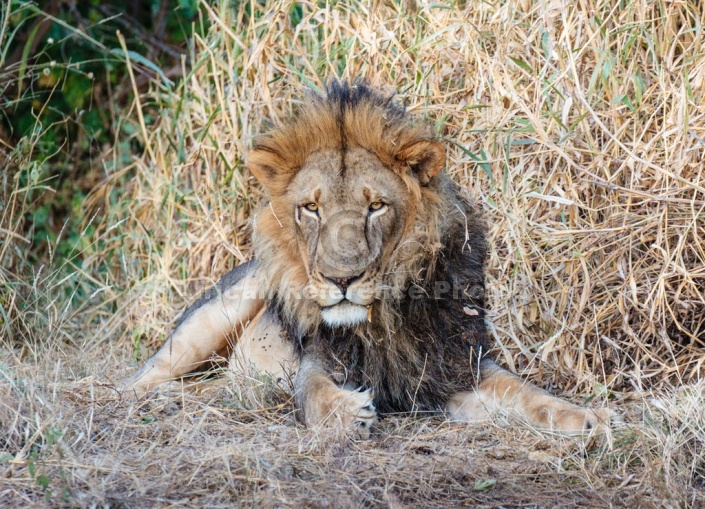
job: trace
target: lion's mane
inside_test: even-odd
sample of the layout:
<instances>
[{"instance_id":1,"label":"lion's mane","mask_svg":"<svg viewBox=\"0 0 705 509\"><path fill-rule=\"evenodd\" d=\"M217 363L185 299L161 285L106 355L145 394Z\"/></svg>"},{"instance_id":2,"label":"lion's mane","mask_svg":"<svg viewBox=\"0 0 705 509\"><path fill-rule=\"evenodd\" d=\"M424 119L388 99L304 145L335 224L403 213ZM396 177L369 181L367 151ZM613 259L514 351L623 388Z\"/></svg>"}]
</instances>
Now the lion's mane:
<instances>
[{"instance_id":1,"label":"lion's mane","mask_svg":"<svg viewBox=\"0 0 705 509\"><path fill-rule=\"evenodd\" d=\"M309 96L294 119L258 139L258 153L286 154L285 159L278 161L277 185L270 189L271 201L256 218L254 244L257 269L264 272L270 312L277 314L285 330L300 352L315 352L320 358L327 359L328 367L340 384L373 387L377 408L382 412L440 409L455 392L472 389L479 359L487 350L487 334L484 322L484 262L486 249L484 224L472 201L443 172L427 182L421 182L407 171L401 171L398 163L399 149L416 141L433 139L432 133L426 125L415 123L393 99L360 82L354 83L332 81L323 95L313 94ZM322 149L344 150L348 146L362 147L373 153L402 179L415 204L401 240L386 264L384 296L374 305L372 322L343 329L333 329L321 323L319 305L306 298L307 272L296 246L293 221L286 198L287 187L310 154Z\"/></svg>"}]
</instances>

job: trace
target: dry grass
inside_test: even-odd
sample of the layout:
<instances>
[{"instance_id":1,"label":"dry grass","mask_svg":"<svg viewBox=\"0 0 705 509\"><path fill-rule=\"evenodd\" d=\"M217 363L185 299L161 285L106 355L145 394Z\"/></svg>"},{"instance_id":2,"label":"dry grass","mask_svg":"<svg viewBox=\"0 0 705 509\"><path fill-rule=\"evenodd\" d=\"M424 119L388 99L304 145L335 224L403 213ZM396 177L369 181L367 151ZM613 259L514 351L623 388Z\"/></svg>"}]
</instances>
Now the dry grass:
<instances>
[{"instance_id":1,"label":"dry grass","mask_svg":"<svg viewBox=\"0 0 705 509\"><path fill-rule=\"evenodd\" d=\"M179 86L157 83L137 100L123 122L133 134L110 149L101 163L105 178L84 204L87 219L98 213L96 238L87 239L80 267L71 264L27 282L19 278L23 240L16 238L26 201L5 172L0 235L2 334L7 341L0 362L0 427L10 430L2 443L0 502L86 506L219 505L440 507L481 505L515 507L693 507L704 505L705 417L703 370L705 339L705 178L702 161L705 148L705 11L699 2L468 2L465 7L344 1L332 6L287 1L204 6L208 37L194 40L192 64ZM357 443L304 430L293 424L289 400L265 383L237 379L199 394L170 395L139 404L119 400L109 384L162 342L178 310L227 269L249 257L250 218L264 197L242 165L253 136L301 105L302 90L336 74L394 86L414 114L431 119L447 142L450 172L481 199L492 227L488 302L499 362L545 386L583 398L612 397L630 421L607 443L548 437L525 428L505 428L502 420L474 429L429 419L391 418L371 442ZM96 293L79 308L67 309L60 298L67 269L73 278L90 282ZM22 167L27 148L8 153L6 168ZM139 146L139 157L124 150Z\"/></svg>"},{"instance_id":2,"label":"dry grass","mask_svg":"<svg viewBox=\"0 0 705 509\"><path fill-rule=\"evenodd\" d=\"M470 426L422 416L393 416L385 419L371 441L356 442L336 434L304 429L296 424L290 399L266 381L231 377L224 383L209 383L197 392L173 389L146 401L123 400L105 380L104 373L126 374L127 357L111 346L80 358L46 351L40 361L4 363L0 388L0 423L6 432L0 469L0 499L6 507L35 506L108 507L231 507L235 505L266 507L507 507L623 508L696 507L705 501L702 490L702 449L705 444L705 417L702 406L703 384L655 404L644 400L642 410L635 404L625 407L633 424L618 428L609 442L601 438L587 440L546 435L504 420Z\"/></svg>"},{"instance_id":3,"label":"dry grass","mask_svg":"<svg viewBox=\"0 0 705 509\"><path fill-rule=\"evenodd\" d=\"M448 142L449 170L483 200L492 227L489 305L502 361L514 369L560 386L592 391L599 385L617 389L632 385L687 382L701 377L705 328L705 249L702 245L705 199L702 157L705 146L705 65L702 30L703 10L684 2L576 3L473 4L464 10L435 7L376 6L350 2L327 8L307 3L271 2L265 7L211 8L209 39L195 41L194 65L182 87L172 91L161 86L135 104L135 111L158 111L164 115L155 127L143 128L135 113L130 120L146 153L130 167L112 167L86 207L107 212L104 229L126 218L105 248L111 251L116 287L130 317L125 331L142 330L151 347L159 343L177 307L194 296L184 283L212 279L249 255L249 221L262 196L242 167L253 136L301 105L302 90L330 76L364 77L373 82L395 86L414 113L437 122L439 132ZM117 207L105 198L125 171L135 175ZM101 251L86 266L93 268L107 260ZM140 281L125 300L125 281Z\"/></svg>"}]
</instances>

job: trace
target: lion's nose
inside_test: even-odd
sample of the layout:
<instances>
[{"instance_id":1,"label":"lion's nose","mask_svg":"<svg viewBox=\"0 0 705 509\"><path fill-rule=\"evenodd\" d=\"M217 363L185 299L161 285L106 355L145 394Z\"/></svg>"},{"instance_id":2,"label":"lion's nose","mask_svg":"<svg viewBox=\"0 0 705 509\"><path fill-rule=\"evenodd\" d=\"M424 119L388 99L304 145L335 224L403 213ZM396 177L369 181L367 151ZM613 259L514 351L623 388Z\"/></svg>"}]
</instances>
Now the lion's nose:
<instances>
[{"instance_id":1,"label":"lion's nose","mask_svg":"<svg viewBox=\"0 0 705 509\"><path fill-rule=\"evenodd\" d=\"M344 294L350 285L354 282L362 278L364 272L355 276L343 277L333 277L323 276L326 280L330 281L336 285L342 292Z\"/></svg>"}]
</instances>

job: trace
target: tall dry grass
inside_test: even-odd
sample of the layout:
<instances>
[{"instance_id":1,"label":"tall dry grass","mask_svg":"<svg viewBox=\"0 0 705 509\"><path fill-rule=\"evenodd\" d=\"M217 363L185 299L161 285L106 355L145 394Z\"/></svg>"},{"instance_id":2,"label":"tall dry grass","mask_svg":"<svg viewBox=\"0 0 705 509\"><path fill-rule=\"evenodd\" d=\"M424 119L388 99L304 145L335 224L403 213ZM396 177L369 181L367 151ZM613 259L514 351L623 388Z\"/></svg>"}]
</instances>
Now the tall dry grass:
<instances>
[{"instance_id":1,"label":"tall dry grass","mask_svg":"<svg viewBox=\"0 0 705 509\"><path fill-rule=\"evenodd\" d=\"M144 147L144 156L128 167L115 164L86 206L91 211L102 207L110 225L124 219L108 248L117 284L131 288L130 298L121 297L128 316L125 331L141 331L150 347L158 345L175 310L193 297L194 284L212 280L249 256L250 217L264 198L242 164L254 136L301 106L303 88L319 88L328 76L358 77L396 89L410 111L435 123L448 148L448 170L481 199L491 226L488 305L499 358L512 369L564 388L591 393L697 380L702 374L705 333L705 250L702 245L705 201L702 156L705 149L705 68L702 6L691 2L548 2L469 3L462 9L442 5L339 3L334 6L283 1L258 4L204 6L210 29L205 40L197 38L184 83L174 90L158 84L135 104L135 111L159 112L160 120L149 128L135 120L135 137ZM135 175L116 206L105 200L124 171ZM99 255L90 260L93 267L107 261Z\"/></svg>"}]
</instances>

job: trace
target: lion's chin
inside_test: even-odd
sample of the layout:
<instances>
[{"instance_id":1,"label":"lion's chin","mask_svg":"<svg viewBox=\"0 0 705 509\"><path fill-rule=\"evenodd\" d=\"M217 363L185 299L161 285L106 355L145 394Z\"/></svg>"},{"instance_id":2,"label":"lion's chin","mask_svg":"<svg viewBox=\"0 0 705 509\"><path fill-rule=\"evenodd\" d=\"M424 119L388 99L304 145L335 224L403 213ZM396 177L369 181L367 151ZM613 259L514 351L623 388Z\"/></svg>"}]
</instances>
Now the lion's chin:
<instances>
[{"instance_id":1,"label":"lion's chin","mask_svg":"<svg viewBox=\"0 0 705 509\"><path fill-rule=\"evenodd\" d=\"M342 302L336 305L328 307L322 309L322 316L324 323L331 327L346 327L355 325L367 321L368 311L366 307L348 302Z\"/></svg>"}]
</instances>

